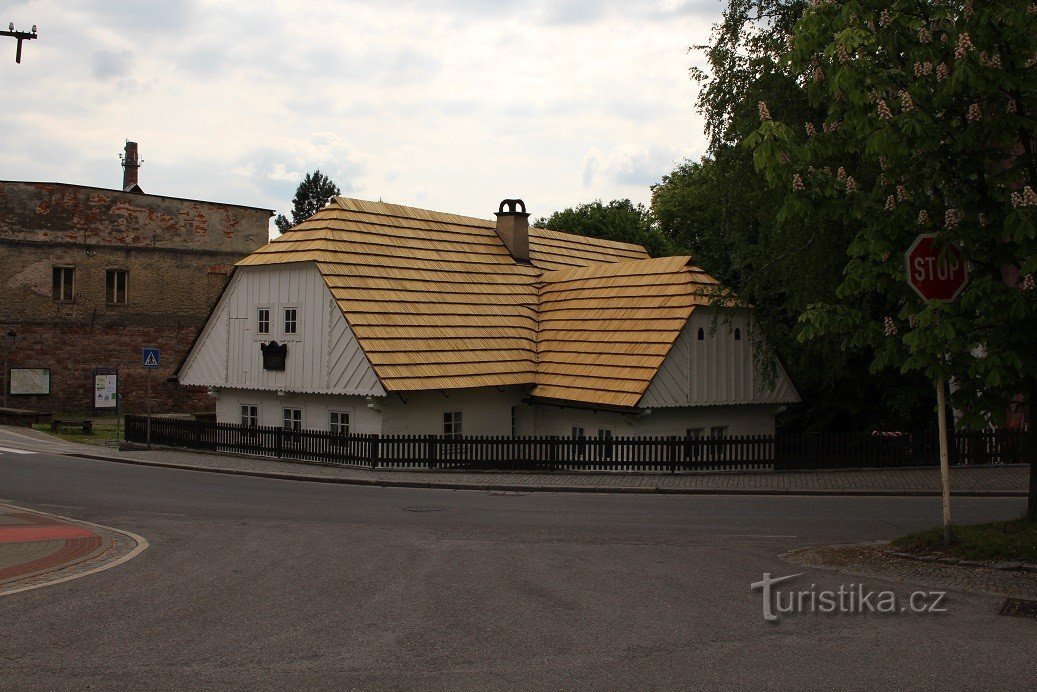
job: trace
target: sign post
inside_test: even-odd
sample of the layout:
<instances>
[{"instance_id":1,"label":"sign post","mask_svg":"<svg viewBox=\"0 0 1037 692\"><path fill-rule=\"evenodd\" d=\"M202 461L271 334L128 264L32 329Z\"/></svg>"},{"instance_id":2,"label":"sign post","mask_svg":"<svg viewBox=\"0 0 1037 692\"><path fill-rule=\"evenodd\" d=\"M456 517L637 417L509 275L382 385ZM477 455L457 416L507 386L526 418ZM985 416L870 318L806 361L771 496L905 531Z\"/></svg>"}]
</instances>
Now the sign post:
<instances>
[{"instance_id":1,"label":"sign post","mask_svg":"<svg viewBox=\"0 0 1037 692\"><path fill-rule=\"evenodd\" d=\"M152 370L159 367L160 357L160 351L158 348L150 347L142 349L142 366L147 370L147 406L146 429L146 445L149 450L151 447L151 428L152 406Z\"/></svg>"},{"instance_id":2,"label":"sign post","mask_svg":"<svg viewBox=\"0 0 1037 692\"><path fill-rule=\"evenodd\" d=\"M955 300L968 282L968 269L961 250L952 243L947 243L940 250L934 247L935 234L921 234L915 240L905 255L908 282L923 300L949 303ZM949 458L945 383L943 375L939 374L936 379L936 388L938 412L938 428L942 494L943 540L946 546L952 542L950 504Z\"/></svg>"}]
</instances>

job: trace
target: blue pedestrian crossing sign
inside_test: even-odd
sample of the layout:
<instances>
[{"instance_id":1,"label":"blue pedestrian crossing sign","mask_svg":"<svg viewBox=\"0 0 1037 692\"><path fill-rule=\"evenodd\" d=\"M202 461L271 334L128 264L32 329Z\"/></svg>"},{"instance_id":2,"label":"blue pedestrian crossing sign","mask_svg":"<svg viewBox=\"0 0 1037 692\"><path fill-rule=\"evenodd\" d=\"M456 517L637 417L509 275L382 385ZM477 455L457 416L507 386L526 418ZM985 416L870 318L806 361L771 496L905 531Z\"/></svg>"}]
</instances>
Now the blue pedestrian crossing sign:
<instances>
[{"instance_id":1,"label":"blue pedestrian crossing sign","mask_svg":"<svg viewBox=\"0 0 1037 692\"><path fill-rule=\"evenodd\" d=\"M144 368L158 368L160 361L160 349L156 348L144 348L142 351L142 364Z\"/></svg>"}]
</instances>

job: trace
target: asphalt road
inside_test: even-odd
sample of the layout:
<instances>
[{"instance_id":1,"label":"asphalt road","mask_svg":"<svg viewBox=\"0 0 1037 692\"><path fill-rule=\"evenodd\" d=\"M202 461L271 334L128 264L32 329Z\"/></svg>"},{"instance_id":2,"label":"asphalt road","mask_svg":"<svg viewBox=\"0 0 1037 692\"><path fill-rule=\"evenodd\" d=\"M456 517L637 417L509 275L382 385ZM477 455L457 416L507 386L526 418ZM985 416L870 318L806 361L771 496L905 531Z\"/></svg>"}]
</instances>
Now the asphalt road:
<instances>
[{"instance_id":1,"label":"asphalt road","mask_svg":"<svg viewBox=\"0 0 1037 692\"><path fill-rule=\"evenodd\" d=\"M1037 672L1037 621L996 616L1000 598L953 593L947 615L793 616L771 625L761 618L761 597L748 586L766 571L781 575L800 571L777 555L803 545L887 538L939 523L937 499L543 494L513 495L480 492L356 487L226 476L41 455L0 455L0 500L135 531L152 544L140 557L111 570L54 586L0 598L0 687L7 689L253 687L612 689L647 688L1032 689ZM1020 514L1023 499L959 499L954 506L959 521L995 520ZM818 569L799 579L826 589L863 580ZM911 586L865 579L867 586L907 594Z\"/></svg>"}]
</instances>

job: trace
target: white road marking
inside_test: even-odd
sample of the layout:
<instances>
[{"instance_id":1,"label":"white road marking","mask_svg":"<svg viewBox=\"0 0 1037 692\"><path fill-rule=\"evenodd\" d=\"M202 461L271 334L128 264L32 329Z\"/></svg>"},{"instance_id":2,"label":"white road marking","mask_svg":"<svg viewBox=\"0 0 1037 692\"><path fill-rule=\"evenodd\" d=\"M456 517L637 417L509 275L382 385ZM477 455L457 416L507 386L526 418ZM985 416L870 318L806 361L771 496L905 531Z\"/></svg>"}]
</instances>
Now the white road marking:
<instances>
[{"instance_id":1,"label":"white road marking","mask_svg":"<svg viewBox=\"0 0 1037 692\"><path fill-rule=\"evenodd\" d=\"M40 453L33 450L13 449L15 448L0 447L0 452L4 452L16 454L35 454Z\"/></svg>"}]
</instances>

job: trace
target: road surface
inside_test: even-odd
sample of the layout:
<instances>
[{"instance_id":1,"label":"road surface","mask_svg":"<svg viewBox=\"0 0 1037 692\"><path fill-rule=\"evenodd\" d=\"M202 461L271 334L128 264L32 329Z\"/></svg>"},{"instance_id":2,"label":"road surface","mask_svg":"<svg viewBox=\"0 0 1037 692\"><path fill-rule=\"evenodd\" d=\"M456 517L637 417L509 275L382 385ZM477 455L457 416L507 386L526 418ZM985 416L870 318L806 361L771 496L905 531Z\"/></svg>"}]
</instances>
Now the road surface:
<instances>
[{"instance_id":1,"label":"road surface","mask_svg":"<svg viewBox=\"0 0 1037 692\"><path fill-rule=\"evenodd\" d=\"M53 586L0 598L0 684L4 689L225 687L492 688L823 688L1030 689L1037 672L1037 621L997 616L1000 598L952 592L947 615L790 616L775 625L763 622L760 595L749 590L765 571L780 575L803 571L779 558L780 553L805 545L884 539L940 523L939 499L911 498L589 495L370 488L238 477L60 457L0 453L0 500L133 531L151 543L147 552L115 569ZM1019 515L1024 499L955 499L957 521L984 521ZM912 587L817 570L799 579L826 589L857 582L907 595Z\"/></svg>"}]
</instances>

